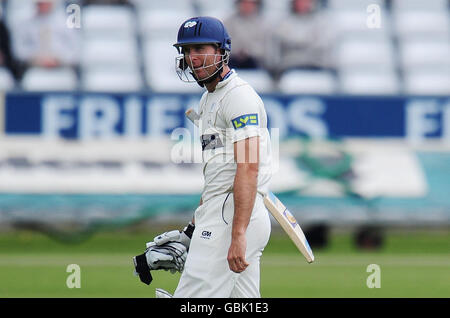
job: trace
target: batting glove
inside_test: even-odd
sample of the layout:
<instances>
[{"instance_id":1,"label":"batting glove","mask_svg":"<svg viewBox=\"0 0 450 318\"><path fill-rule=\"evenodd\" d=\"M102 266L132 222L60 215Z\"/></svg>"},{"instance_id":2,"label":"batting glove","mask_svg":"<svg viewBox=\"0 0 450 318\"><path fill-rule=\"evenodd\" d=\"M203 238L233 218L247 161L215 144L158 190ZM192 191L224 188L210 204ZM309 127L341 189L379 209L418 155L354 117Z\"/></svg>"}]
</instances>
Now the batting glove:
<instances>
[{"instance_id":1,"label":"batting glove","mask_svg":"<svg viewBox=\"0 0 450 318\"><path fill-rule=\"evenodd\" d=\"M169 270L173 273L183 271L187 255L187 250L185 246L178 242L168 242L159 246L154 243L149 246L144 253L133 258L135 269L135 275L139 276L140 280L144 283L148 285L151 283L152 279L150 272L152 270L158 270L163 269L167 271Z\"/></svg>"},{"instance_id":2,"label":"batting glove","mask_svg":"<svg viewBox=\"0 0 450 318\"><path fill-rule=\"evenodd\" d=\"M144 283L148 285L152 282L152 277L149 270L156 270L160 269L169 270L173 273L177 271L181 272L183 271L191 238L196 225L190 223L181 231L176 230L164 233L155 237L154 241L146 243L147 250L144 253L133 258L135 269L135 275L139 276L140 280Z\"/></svg>"},{"instance_id":3,"label":"batting glove","mask_svg":"<svg viewBox=\"0 0 450 318\"><path fill-rule=\"evenodd\" d=\"M147 248L150 244L154 243L159 246L164 244L168 242L178 242L182 244L186 247L187 250L189 250L190 241L192 237L193 232L195 228L195 225L191 222L182 230L184 231L175 230L168 232L166 232L155 237L153 242L151 242L147 243Z\"/></svg>"}]
</instances>

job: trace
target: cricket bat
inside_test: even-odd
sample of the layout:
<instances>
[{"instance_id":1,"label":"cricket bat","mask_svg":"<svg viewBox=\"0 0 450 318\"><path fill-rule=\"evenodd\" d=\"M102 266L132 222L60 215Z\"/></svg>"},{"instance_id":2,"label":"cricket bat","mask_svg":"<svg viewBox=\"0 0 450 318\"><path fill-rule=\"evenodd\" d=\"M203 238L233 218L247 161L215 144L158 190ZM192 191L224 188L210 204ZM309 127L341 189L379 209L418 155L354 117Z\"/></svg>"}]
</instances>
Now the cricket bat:
<instances>
[{"instance_id":1,"label":"cricket bat","mask_svg":"<svg viewBox=\"0 0 450 318\"><path fill-rule=\"evenodd\" d=\"M306 259L308 263L312 263L314 260L314 256L309 244L300 226L294 216L290 212L276 196L272 192L268 192L270 193L264 195L264 203L266 207L272 215L277 221L288 235L293 242ZM194 125L198 126L199 115L191 108L186 111L186 115L194 124Z\"/></svg>"},{"instance_id":2,"label":"cricket bat","mask_svg":"<svg viewBox=\"0 0 450 318\"><path fill-rule=\"evenodd\" d=\"M200 118L200 116L196 113L194 109L190 108L185 112L186 117L196 126L198 127L198 121Z\"/></svg>"},{"instance_id":3,"label":"cricket bat","mask_svg":"<svg viewBox=\"0 0 450 318\"><path fill-rule=\"evenodd\" d=\"M309 244L300 226L295 218L279 199L271 192L268 192L264 197L264 203L266 207L288 235L293 242L306 259L308 263L312 263L314 260L314 256Z\"/></svg>"}]
</instances>

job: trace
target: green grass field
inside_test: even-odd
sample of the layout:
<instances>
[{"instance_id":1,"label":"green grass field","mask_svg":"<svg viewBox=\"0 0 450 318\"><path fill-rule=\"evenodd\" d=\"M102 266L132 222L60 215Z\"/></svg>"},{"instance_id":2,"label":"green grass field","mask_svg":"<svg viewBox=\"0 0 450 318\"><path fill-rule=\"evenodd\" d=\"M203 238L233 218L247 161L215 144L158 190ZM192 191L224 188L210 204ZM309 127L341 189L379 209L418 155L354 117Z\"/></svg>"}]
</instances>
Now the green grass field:
<instances>
[{"instance_id":1,"label":"green grass field","mask_svg":"<svg viewBox=\"0 0 450 318\"><path fill-rule=\"evenodd\" d=\"M308 264L285 235L274 231L262 259L261 290L262 296L274 298L345 297L450 297L450 235L449 231L429 232L425 231L405 232L387 232L385 245L382 250L374 252L359 251L354 248L351 235L347 233L331 233L329 247L315 250L316 262ZM41 234L27 231L0 233L0 297L154 297L155 287L161 287L171 292L175 289L179 276L165 271L152 272L154 280L150 286L143 285L133 274L132 256L142 253L145 242L151 240L158 232L143 233L142 231L123 230L114 232L101 232L81 244L65 244L52 240ZM381 288L367 288L366 281L370 273L366 271L368 264L379 264L381 271ZM68 264L78 264L81 269L81 288L67 288L66 281L70 274L66 271Z\"/></svg>"}]
</instances>

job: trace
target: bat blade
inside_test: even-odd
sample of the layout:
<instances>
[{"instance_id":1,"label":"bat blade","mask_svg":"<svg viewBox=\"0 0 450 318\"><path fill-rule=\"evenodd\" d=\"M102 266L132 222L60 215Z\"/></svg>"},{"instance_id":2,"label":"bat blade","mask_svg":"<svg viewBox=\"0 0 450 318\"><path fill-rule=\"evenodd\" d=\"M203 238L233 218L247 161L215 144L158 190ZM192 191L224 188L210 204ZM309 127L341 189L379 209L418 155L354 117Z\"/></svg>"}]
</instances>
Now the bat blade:
<instances>
[{"instance_id":1,"label":"bat blade","mask_svg":"<svg viewBox=\"0 0 450 318\"><path fill-rule=\"evenodd\" d=\"M312 263L314 260L314 256L309 244L300 226L294 216L290 212L276 196L271 192L270 192L264 196L264 203L265 205L272 215L282 227L306 259L308 263Z\"/></svg>"}]
</instances>

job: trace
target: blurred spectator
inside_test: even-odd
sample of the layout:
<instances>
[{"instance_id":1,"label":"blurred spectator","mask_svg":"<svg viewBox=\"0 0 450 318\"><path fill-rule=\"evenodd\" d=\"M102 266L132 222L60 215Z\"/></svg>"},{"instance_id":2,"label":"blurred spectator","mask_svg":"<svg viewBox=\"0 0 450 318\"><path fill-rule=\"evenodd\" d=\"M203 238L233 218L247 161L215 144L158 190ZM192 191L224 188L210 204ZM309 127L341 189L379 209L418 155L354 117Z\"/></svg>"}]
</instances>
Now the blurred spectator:
<instances>
[{"instance_id":1,"label":"blurred spectator","mask_svg":"<svg viewBox=\"0 0 450 318\"><path fill-rule=\"evenodd\" d=\"M318 9L318 4L316 0L292 0L291 7L291 13L273 28L272 41L272 53L271 68L275 77L280 75L287 70L297 68L312 70L332 67L328 56L331 49L331 33L326 21Z\"/></svg>"},{"instance_id":2,"label":"blurred spectator","mask_svg":"<svg viewBox=\"0 0 450 318\"><path fill-rule=\"evenodd\" d=\"M265 64L267 48L267 26L261 13L262 0L236 0L237 12L223 21L232 40L232 52L229 65L233 68L239 68L243 69L254 68L264 68Z\"/></svg>"},{"instance_id":3,"label":"blurred spectator","mask_svg":"<svg viewBox=\"0 0 450 318\"><path fill-rule=\"evenodd\" d=\"M75 28L69 28L66 23L67 16L62 2L51 0L36 0L35 4L36 8L36 12L29 20L17 24L15 43L15 51L18 58L29 66L44 67L75 66L78 64L79 50L79 30Z\"/></svg>"},{"instance_id":4,"label":"blurred spectator","mask_svg":"<svg viewBox=\"0 0 450 318\"><path fill-rule=\"evenodd\" d=\"M2 18L0 18L0 66L4 66L9 69L9 70L16 80L20 79L22 72L21 66L15 58L12 53L11 47L10 34L8 29Z\"/></svg>"}]
</instances>

